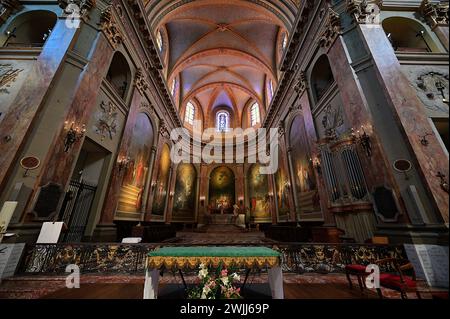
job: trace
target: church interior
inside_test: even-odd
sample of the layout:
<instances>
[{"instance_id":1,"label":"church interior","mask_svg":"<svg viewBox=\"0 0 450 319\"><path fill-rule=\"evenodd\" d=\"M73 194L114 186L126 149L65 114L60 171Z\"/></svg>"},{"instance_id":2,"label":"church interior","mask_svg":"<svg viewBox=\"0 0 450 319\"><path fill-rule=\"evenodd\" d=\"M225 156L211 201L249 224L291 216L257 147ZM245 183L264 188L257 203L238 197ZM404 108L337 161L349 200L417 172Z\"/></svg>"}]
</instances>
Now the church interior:
<instances>
[{"instance_id":1,"label":"church interior","mask_svg":"<svg viewBox=\"0 0 450 319\"><path fill-rule=\"evenodd\" d=\"M198 267L208 266L211 274L216 268L236 266L236 289L231 286L227 297L291 299L448 299L449 175L449 1L431 0L0 0L0 299L58 299L62 298L163 299L194 297L198 278L206 280L209 276L196 275ZM370 265L378 269L378 285L367 285ZM66 276L80 273L78 290L67 286ZM269 159L275 159L276 170L264 173ZM172 270L173 276L156 277L160 269ZM200 290L201 300L209 297L209 286ZM187 160L173 160L183 154Z\"/></svg>"}]
</instances>

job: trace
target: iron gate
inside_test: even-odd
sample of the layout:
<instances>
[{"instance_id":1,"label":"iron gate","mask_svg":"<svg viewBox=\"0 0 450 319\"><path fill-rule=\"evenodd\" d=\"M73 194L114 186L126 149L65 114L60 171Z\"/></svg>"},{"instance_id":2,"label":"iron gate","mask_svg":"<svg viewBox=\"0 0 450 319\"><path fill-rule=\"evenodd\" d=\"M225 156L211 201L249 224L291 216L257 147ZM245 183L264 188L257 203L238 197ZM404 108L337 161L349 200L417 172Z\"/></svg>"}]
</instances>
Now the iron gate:
<instances>
[{"instance_id":1,"label":"iron gate","mask_svg":"<svg viewBox=\"0 0 450 319\"><path fill-rule=\"evenodd\" d=\"M61 211L61 219L68 227L67 231L64 233L63 240L65 242L81 242L86 228L92 205L95 195L97 187L88 184L82 181L78 181L72 180L67 191Z\"/></svg>"}]
</instances>

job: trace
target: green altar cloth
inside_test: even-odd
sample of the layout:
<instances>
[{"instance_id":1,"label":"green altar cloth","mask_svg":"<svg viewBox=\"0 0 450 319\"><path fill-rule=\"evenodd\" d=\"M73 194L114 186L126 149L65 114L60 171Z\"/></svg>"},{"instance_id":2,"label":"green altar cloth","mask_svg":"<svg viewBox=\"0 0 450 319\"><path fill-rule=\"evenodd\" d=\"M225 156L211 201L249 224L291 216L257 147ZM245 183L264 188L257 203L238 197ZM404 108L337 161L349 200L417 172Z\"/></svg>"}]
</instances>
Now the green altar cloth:
<instances>
[{"instance_id":1,"label":"green altar cloth","mask_svg":"<svg viewBox=\"0 0 450 319\"><path fill-rule=\"evenodd\" d=\"M152 269L164 267L169 268L196 268L201 264L217 267L221 264L226 267L234 266L237 267L273 267L280 264L281 254L273 249L262 247L165 247L148 253L147 263L147 267Z\"/></svg>"}]
</instances>

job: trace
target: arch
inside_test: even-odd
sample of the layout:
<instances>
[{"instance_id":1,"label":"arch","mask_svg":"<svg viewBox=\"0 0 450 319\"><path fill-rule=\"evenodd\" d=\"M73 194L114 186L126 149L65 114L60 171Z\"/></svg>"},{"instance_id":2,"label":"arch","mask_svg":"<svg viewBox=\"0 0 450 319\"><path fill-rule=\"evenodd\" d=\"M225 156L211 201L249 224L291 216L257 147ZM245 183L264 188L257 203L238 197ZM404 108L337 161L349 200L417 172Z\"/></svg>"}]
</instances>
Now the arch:
<instances>
[{"instance_id":1,"label":"arch","mask_svg":"<svg viewBox=\"0 0 450 319\"><path fill-rule=\"evenodd\" d=\"M270 77L276 82L277 77L272 68L258 58L245 52L238 50L230 48L214 48L201 51L193 54L183 59L179 60L169 73L169 80L174 76L186 69L195 66L194 61L207 57L214 56L230 56L242 58L246 61L252 62L249 66L253 64L256 69L266 74Z\"/></svg>"},{"instance_id":2,"label":"arch","mask_svg":"<svg viewBox=\"0 0 450 319\"><path fill-rule=\"evenodd\" d=\"M320 100L332 85L335 82L331 67L327 56L322 54L318 59L312 69L310 78L311 88L315 102L319 102Z\"/></svg>"},{"instance_id":3,"label":"arch","mask_svg":"<svg viewBox=\"0 0 450 319\"><path fill-rule=\"evenodd\" d=\"M439 52L439 49L424 26L418 21L409 18L396 16L387 18L382 21L382 26L395 51L404 52Z\"/></svg>"},{"instance_id":4,"label":"arch","mask_svg":"<svg viewBox=\"0 0 450 319\"><path fill-rule=\"evenodd\" d=\"M236 202L235 185L235 175L233 171L228 167L224 166L220 166L213 169L210 174L209 183L209 193L208 200L209 198L208 208L214 212L218 213L222 213L233 214L233 206Z\"/></svg>"},{"instance_id":5,"label":"arch","mask_svg":"<svg viewBox=\"0 0 450 319\"><path fill-rule=\"evenodd\" d=\"M197 195L197 170L193 164L185 163L180 163L177 168L175 188L173 202L173 207L172 222L180 222L195 221L195 214Z\"/></svg>"},{"instance_id":6,"label":"arch","mask_svg":"<svg viewBox=\"0 0 450 319\"><path fill-rule=\"evenodd\" d=\"M151 120L147 114L141 112L137 114L134 128L133 129L131 141L127 153L127 159L128 165L125 172L121 187L117 211L127 213L141 213L142 204L143 193L145 190L147 178L149 171L150 160L154 138L154 129Z\"/></svg>"},{"instance_id":7,"label":"arch","mask_svg":"<svg viewBox=\"0 0 450 319\"><path fill-rule=\"evenodd\" d=\"M106 76L106 79L111 85L117 94L123 99L125 99L129 90L131 86L132 80L132 74L131 69L127 60L124 55L120 52L115 52Z\"/></svg>"},{"instance_id":8,"label":"arch","mask_svg":"<svg viewBox=\"0 0 450 319\"><path fill-rule=\"evenodd\" d=\"M270 200L269 193L269 182L268 175L260 174L259 170L260 168L260 164L252 164L249 168L247 172L247 179L248 183L247 188L247 192L249 201L249 205L250 213L251 217L255 219L255 222L265 222L272 223Z\"/></svg>"},{"instance_id":9,"label":"arch","mask_svg":"<svg viewBox=\"0 0 450 319\"><path fill-rule=\"evenodd\" d=\"M164 216L165 210L166 201L168 196L169 182L171 164L170 151L170 146L166 143L162 146L159 158L159 164L157 168L156 166L157 172L156 184L154 190L152 208L152 215L159 216Z\"/></svg>"},{"instance_id":10,"label":"arch","mask_svg":"<svg viewBox=\"0 0 450 319\"><path fill-rule=\"evenodd\" d=\"M6 30L6 36L2 46L9 47L42 47L50 35L57 22L57 16L54 12L46 10L34 10L32 11L24 12L13 19Z\"/></svg>"},{"instance_id":11,"label":"arch","mask_svg":"<svg viewBox=\"0 0 450 319\"><path fill-rule=\"evenodd\" d=\"M292 180L295 185L294 192L299 204L299 209L301 213L310 213L320 211L320 199L318 190L318 186L315 174L310 148L307 137L304 119L302 113L297 113L291 120L289 131L288 144L291 150L291 154L290 158L292 166Z\"/></svg>"},{"instance_id":12,"label":"arch","mask_svg":"<svg viewBox=\"0 0 450 319\"><path fill-rule=\"evenodd\" d=\"M194 128L191 124L186 122L186 117L187 107L190 102L194 107L194 121L200 121L201 123L201 130L203 129L204 123L205 121L203 111L201 105L197 99L194 98L190 100L183 104L180 110L180 115L183 120L183 124L186 129L191 130Z\"/></svg>"}]
</instances>

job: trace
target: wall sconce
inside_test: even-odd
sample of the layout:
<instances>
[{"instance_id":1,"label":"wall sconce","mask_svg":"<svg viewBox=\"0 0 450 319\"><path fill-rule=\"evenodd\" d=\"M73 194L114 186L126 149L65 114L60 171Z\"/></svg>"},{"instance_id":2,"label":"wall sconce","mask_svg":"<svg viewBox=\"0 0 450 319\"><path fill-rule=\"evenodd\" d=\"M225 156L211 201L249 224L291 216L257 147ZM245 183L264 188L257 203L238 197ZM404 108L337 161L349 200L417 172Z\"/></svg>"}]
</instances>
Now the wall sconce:
<instances>
[{"instance_id":1,"label":"wall sconce","mask_svg":"<svg viewBox=\"0 0 450 319\"><path fill-rule=\"evenodd\" d=\"M268 195L271 199L272 198L274 197L274 193L273 192L269 192Z\"/></svg>"},{"instance_id":2,"label":"wall sconce","mask_svg":"<svg viewBox=\"0 0 450 319\"><path fill-rule=\"evenodd\" d=\"M128 169L129 165L131 160L130 157L121 157L118 162L118 166L119 172L123 170L124 169Z\"/></svg>"},{"instance_id":3,"label":"wall sconce","mask_svg":"<svg viewBox=\"0 0 450 319\"><path fill-rule=\"evenodd\" d=\"M240 197L238 200L240 205L242 206L244 203L244 197Z\"/></svg>"},{"instance_id":4,"label":"wall sconce","mask_svg":"<svg viewBox=\"0 0 450 319\"><path fill-rule=\"evenodd\" d=\"M351 130L351 134L354 141L359 143L360 145L364 150L367 156L370 157L372 156L372 144L370 136L366 133L364 126L361 126L362 134L360 130L356 131L352 128Z\"/></svg>"},{"instance_id":5,"label":"wall sconce","mask_svg":"<svg viewBox=\"0 0 450 319\"><path fill-rule=\"evenodd\" d=\"M86 132L86 126L83 124L80 129L80 127L79 126L75 126L75 122L70 123L72 124L68 128L68 123L66 120L65 125L65 130L67 130L67 132L64 141L64 152L66 152L67 153L74 144L79 141L83 138Z\"/></svg>"},{"instance_id":6,"label":"wall sconce","mask_svg":"<svg viewBox=\"0 0 450 319\"><path fill-rule=\"evenodd\" d=\"M175 193L173 192L175 191L171 191L169 194L170 197L173 198Z\"/></svg>"},{"instance_id":7,"label":"wall sconce","mask_svg":"<svg viewBox=\"0 0 450 319\"><path fill-rule=\"evenodd\" d=\"M206 198L204 197L206 196L201 196L200 199L200 203L202 207L204 207Z\"/></svg>"},{"instance_id":8,"label":"wall sconce","mask_svg":"<svg viewBox=\"0 0 450 319\"><path fill-rule=\"evenodd\" d=\"M441 172L438 172L437 177L440 178L440 185L443 190L448 193L449 193L449 185L446 179L446 175Z\"/></svg>"},{"instance_id":9,"label":"wall sconce","mask_svg":"<svg viewBox=\"0 0 450 319\"><path fill-rule=\"evenodd\" d=\"M157 181L152 181L151 186L152 190L153 188L154 190L157 185Z\"/></svg>"},{"instance_id":10,"label":"wall sconce","mask_svg":"<svg viewBox=\"0 0 450 319\"><path fill-rule=\"evenodd\" d=\"M320 159L319 158L315 158L312 160L313 166L316 170L317 172L320 176L322 175L322 171Z\"/></svg>"}]
</instances>

